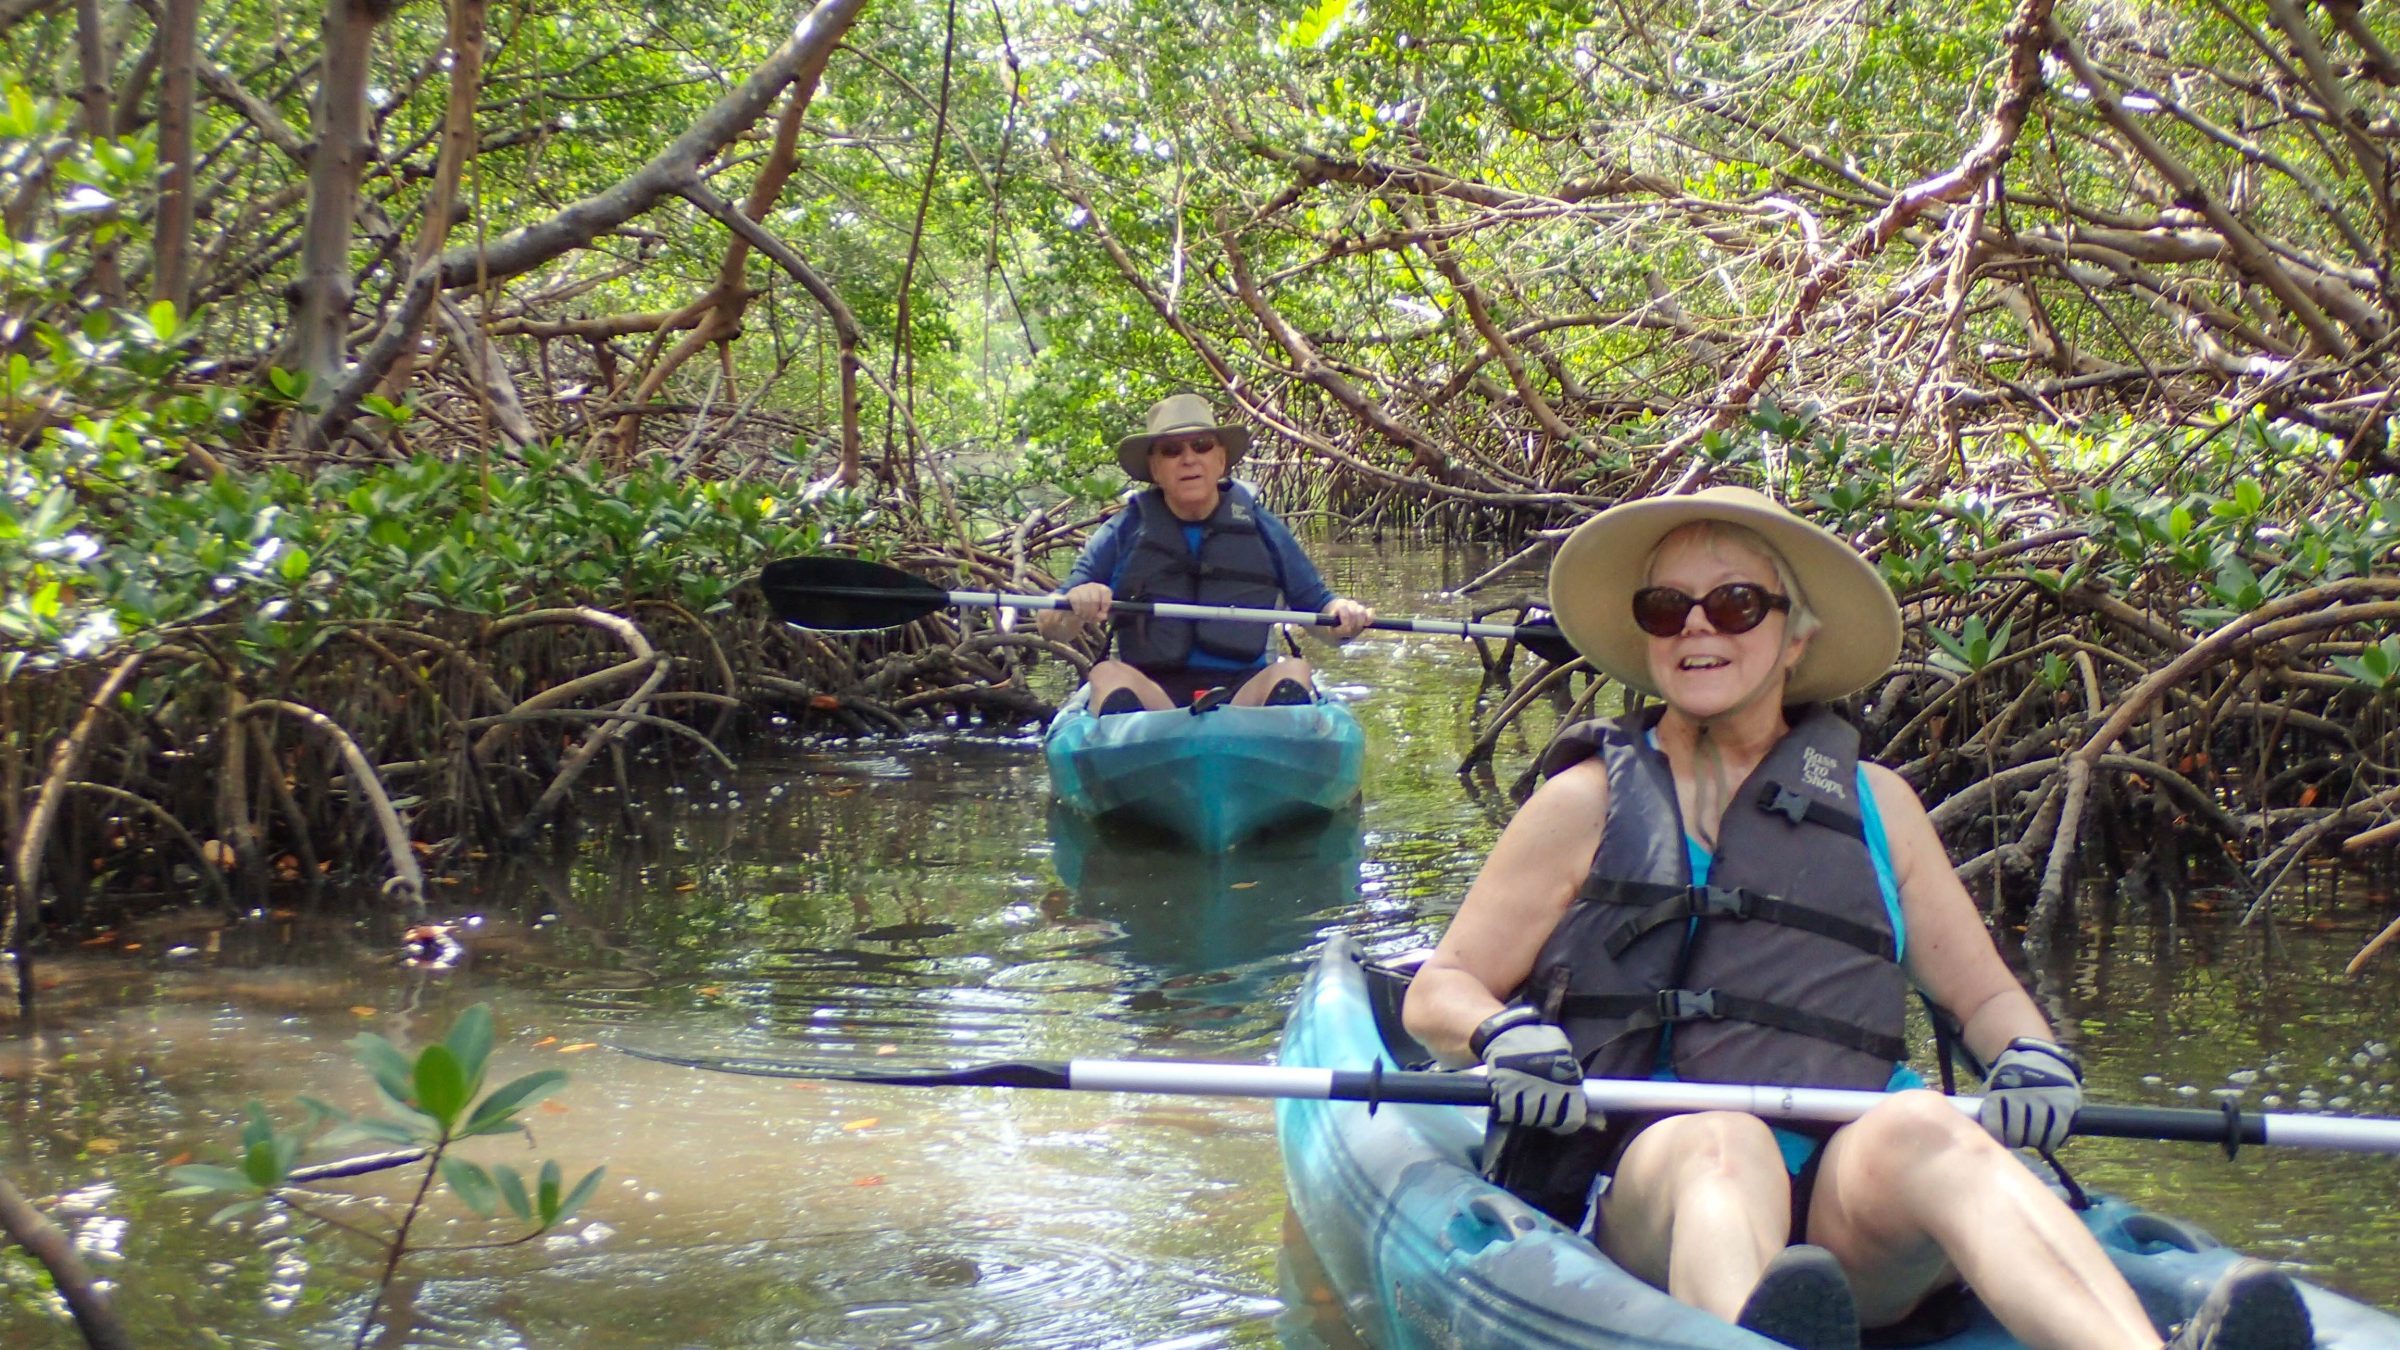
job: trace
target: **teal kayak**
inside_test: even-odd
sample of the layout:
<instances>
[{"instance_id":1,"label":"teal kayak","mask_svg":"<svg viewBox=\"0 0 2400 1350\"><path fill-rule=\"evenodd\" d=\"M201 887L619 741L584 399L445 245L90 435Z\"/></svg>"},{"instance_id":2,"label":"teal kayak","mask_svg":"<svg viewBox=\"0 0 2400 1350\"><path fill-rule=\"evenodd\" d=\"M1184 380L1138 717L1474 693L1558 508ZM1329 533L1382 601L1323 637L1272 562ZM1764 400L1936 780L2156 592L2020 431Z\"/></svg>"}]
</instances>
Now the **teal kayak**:
<instances>
[{"instance_id":1,"label":"teal kayak","mask_svg":"<svg viewBox=\"0 0 2400 1350\"><path fill-rule=\"evenodd\" d=\"M1131 824L1159 831L1213 854L1261 832L1327 817L1357 799L1364 758L1364 732L1344 705L1324 698L1307 705L1137 712L1095 716L1088 709L1088 691L1079 691L1055 716L1044 737L1044 751L1054 791L1068 807L1102 824Z\"/></svg>"},{"instance_id":2,"label":"teal kayak","mask_svg":"<svg viewBox=\"0 0 2400 1350\"><path fill-rule=\"evenodd\" d=\"M1595 1246L1480 1177L1474 1159L1483 1135L1484 1112L1453 1107L1286 1100L1275 1107L1291 1207L1352 1323L1383 1347L1579 1347L1612 1350L1784 1350L1779 1345L1678 1301L1614 1265ZM1399 978L1363 960L1346 936L1331 940L1295 1000L1282 1043L1282 1064L1325 1068L1416 1067L1426 1057L1398 1026ZM2081 1216L2163 1329L2188 1317L2237 1254L2187 1224L2097 1196ZM2400 1319L2324 1289L2302 1285L2321 1350L2400 1350ZM1925 1344L1949 1350L2011 1350L2019 1345L1978 1306L1970 1306L1962 1326Z\"/></svg>"}]
</instances>

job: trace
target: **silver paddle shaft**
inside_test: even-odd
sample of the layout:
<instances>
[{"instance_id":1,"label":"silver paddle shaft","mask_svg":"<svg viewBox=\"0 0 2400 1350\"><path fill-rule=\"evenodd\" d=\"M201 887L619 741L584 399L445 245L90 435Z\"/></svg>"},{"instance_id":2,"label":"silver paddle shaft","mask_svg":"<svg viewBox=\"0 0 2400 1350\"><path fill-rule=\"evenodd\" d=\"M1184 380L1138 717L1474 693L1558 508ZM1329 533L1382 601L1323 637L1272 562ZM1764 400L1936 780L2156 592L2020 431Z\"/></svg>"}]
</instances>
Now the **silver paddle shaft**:
<instances>
[{"instance_id":1,"label":"silver paddle shaft","mask_svg":"<svg viewBox=\"0 0 2400 1350\"><path fill-rule=\"evenodd\" d=\"M1305 626L1332 627L1339 623L1332 615L1299 611L1201 605L1170 602L1113 601L1113 612L1152 615L1172 619L1294 624ZM1507 639L1525 636L1527 631L1515 625L1420 618L1377 618L1368 626L1377 630ZM963 607L1029 610L1072 610L1072 605L1064 596L952 591L944 594L949 604ZM1555 637L1557 630L1544 628L1538 633Z\"/></svg>"}]
</instances>

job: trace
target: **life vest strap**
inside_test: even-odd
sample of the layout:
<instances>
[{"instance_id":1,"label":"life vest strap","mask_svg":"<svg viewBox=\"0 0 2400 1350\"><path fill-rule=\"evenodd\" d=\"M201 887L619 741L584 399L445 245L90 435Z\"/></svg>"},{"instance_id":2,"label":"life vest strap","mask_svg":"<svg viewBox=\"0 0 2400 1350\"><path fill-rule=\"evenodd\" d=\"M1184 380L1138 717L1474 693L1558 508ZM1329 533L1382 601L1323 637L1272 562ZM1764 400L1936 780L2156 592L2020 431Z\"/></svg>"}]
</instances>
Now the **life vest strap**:
<instances>
[{"instance_id":1,"label":"life vest strap","mask_svg":"<svg viewBox=\"0 0 2400 1350\"><path fill-rule=\"evenodd\" d=\"M1849 1022L1767 1001L1726 994L1717 989L1697 990L1669 988L1652 995L1566 995L1559 1008L1563 1019L1625 1019L1612 1040L1674 1024L1695 1021L1736 1020L1814 1038L1893 1063L1906 1060L1905 1041Z\"/></svg>"},{"instance_id":2,"label":"life vest strap","mask_svg":"<svg viewBox=\"0 0 2400 1350\"><path fill-rule=\"evenodd\" d=\"M1604 945L1611 958L1621 957L1631 945L1656 929L1696 919L1719 918L1763 921L1825 937L1887 961L1897 960L1897 944L1891 932L1745 888L1710 886L1677 886L1652 882L1595 879L1588 882L1580 899L1644 907L1632 920L1611 934Z\"/></svg>"}]
</instances>

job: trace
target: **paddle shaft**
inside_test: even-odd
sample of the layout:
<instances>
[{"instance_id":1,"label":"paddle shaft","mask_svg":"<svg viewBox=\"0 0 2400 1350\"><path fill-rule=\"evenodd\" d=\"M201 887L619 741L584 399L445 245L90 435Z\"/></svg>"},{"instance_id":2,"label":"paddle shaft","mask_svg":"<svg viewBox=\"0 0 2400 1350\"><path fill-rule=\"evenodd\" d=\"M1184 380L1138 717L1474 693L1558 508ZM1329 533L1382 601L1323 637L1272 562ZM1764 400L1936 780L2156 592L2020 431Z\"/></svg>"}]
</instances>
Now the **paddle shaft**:
<instances>
[{"instance_id":1,"label":"paddle shaft","mask_svg":"<svg viewBox=\"0 0 2400 1350\"><path fill-rule=\"evenodd\" d=\"M669 1064L756 1076L911 1087L970 1086L1134 1093L1488 1107L1488 1080L1474 1073L1332 1069L1181 1061L1089 1060L993 1063L953 1070L848 1069L834 1063L675 1055L618 1045L623 1052ZM2090 1136L2216 1143L2230 1152L2243 1144L2400 1154L2400 1120L2239 1111L2229 1103L2219 1110L2087 1105L2077 1114L2074 1132ZM1587 1101L1596 1111L1645 1112L1739 1111L1771 1120L1839 1123L1857 1119L1891 1098L1884 1092L1594 1078L1584 1084ZM1978 1115L1981 1097L1946 1097L1963 1115Z\"/></svg>"},{"instance_id":2,"label":"paddle shaft","mask_svg":"<svg viewBox=\"0 0 2400 1350\"><path fill-rule=\"evenodd\" d=\"M1114 600L1110 606L1112 613L1155 616L1169 619L1272 623L1325 627L1337 626L1340 620L1327 613L1167 602ZM1494 623L1403 617L1374 619L1366 626L1372 629L1452 636L1471 636L1538 641L1558 639L1558 630ZM948 604L961 607L1030 610L1071 610L1073 606L1064 596L952 591L942 593ZM842 589L820 588L826 594L843 594Z\"/></svg>"},{"instance_id":3,"label":"paddle shaft","mask_svg":"<svg viewBox=\"0 0 2400 1350\"><path fill-rule=\"evenodd\" d=\"M1360 1071L1157 1062L1076 1060L1065 1064L1065 1087L1081 1090L1487 1106L1488 1084L1479 1076L1441 1073ZM2074 1132L2090 1136L2286 1146L2400 1154L2400 1121L2277 1113L2087 1105L2077 1114ZM1784 1121L1847 1122L1890 1099L1883 1092L1633 1080L1595 1080L1585 1082L1587 1104L1599 1111L1639 1112L1729 1110ZM1947 1099L1964 1115L1975 1116L1982 1098L1958 1096Z\"/></svg>"}]
</instances>

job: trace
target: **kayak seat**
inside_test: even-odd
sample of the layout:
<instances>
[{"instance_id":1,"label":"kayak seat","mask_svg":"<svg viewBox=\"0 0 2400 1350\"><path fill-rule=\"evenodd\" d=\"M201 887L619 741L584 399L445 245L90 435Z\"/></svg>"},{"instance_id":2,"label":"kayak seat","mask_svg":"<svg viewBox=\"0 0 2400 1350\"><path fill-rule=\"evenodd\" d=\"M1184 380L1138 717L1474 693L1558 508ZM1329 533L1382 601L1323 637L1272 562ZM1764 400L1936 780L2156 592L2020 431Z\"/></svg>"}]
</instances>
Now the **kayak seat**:
<instances>
[{"instance_id":1,"label":"kayak seat","mask_svg":"<svg viewBox=\"0 0 2400 1350\"><path fill-rule=\"evenodd\" d=\"M1433 1054L1406 1030L1402 1016L1402 1006L1413 970L1375 961L1361 961L1361 968L1366 977L1367 992L1378 1034L1387 1053L1398 1067L1409 1070L1429 1068L1436 1062Z\"/></svg>"},{"instance_id":2,"label":"kayak seat","mask_svg":"<svg viewBox=\"0 0 2400 1350\"><path fill-rule=\"evenodd\" d=\"M1883 1326L1862 1329L1860 1340L1865 1350L1904 1350L1946 1341L1964 1333L1983 1309L1980 1301L1964 1283L1956 1280L1928 1295L1900 1321Z\"/></svg>"}]
</instances>

